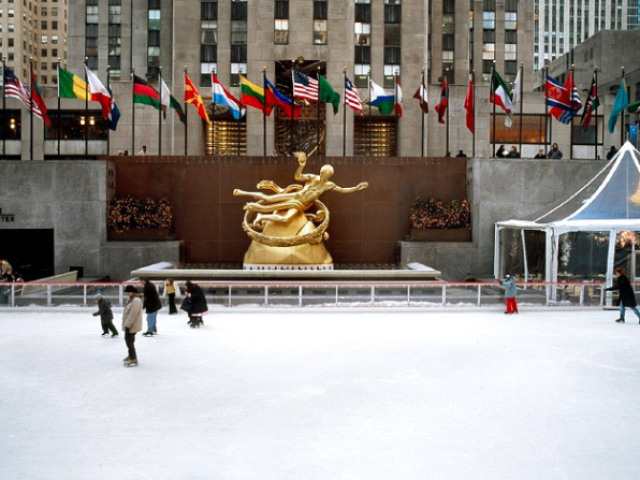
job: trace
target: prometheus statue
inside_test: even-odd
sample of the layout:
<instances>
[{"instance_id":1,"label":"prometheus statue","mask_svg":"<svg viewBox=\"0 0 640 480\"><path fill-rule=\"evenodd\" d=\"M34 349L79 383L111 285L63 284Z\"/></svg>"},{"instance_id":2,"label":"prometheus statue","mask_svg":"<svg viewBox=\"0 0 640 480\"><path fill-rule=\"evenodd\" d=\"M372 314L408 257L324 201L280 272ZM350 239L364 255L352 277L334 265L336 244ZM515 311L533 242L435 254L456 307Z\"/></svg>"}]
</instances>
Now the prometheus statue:
<instances>
[{"instance_id":1,"label":"prometheus statue","mask_svg":"<svg viewBox=\"0 0 640 480\"><path fill-rule=\"evenodd\" d=\"M246 203L243 228L253 241L245 255L245 268L252 268L267 265L274 268L281 266L305 266L314 265L326 267L333 262L322 241L328 239L329 209L318 199L322 194L331 190L341 193L352 193L369 187L367 182L362 182L353 187L340 187L330 180L334 172L333 166L327 164L321 167L319 175L302 172L306 165L306 154L295 151L294 156L298 161L298 167L294 175L294 179L305 184L292 184L283 189L270 180L264 180L258 183L257 188L261 190L267 190L274 193L252 192L235 189L232 195L253 197L256 201Z\"/></svg>"}]
</instances>

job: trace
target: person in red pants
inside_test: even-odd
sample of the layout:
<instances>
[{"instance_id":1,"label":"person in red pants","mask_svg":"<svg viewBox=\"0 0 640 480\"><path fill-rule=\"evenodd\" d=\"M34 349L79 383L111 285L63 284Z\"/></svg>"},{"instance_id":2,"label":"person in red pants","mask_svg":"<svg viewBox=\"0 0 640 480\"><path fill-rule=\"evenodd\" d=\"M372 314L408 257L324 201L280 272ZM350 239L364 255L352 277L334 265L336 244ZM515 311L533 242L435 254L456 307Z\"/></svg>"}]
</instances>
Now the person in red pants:
<instances>
[{"instance_id":1,"label":"person in red pants","mask_svg":"<svg viewBox=\"0 0 640 480\"><path fill-rule=\"evenodd\" d=\"M517 305L516 296L517 291L515 277L511 276L510 274L506 274L504 279L500 281L505 289L506 309L505 314L509 314L518 313L518 309Z\"/></svg>"}]
</instances>

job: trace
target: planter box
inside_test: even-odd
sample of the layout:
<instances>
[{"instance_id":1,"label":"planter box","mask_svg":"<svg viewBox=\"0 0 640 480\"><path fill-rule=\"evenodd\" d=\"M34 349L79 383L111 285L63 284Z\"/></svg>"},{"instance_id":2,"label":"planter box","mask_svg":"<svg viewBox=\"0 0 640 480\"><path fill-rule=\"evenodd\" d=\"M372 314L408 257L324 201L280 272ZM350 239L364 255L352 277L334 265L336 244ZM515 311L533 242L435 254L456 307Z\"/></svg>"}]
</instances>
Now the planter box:
<instances>
[{"instance_id":1,"label":"planter box","mask_svg":"<svg viewBox=\"0 0 640 480\"><path fill-rule=\"evenodd\" d=\"M159 228L157 229L137 229L119 232L108 228L107 237L108 241L158 241L173 240L169 228Z\"/></svg>"},{"instance_id":2,"label":"planter box","mask_svg":"<svg viewBox=\"0 0 640 480\"><path fill-rule=\"evenodd\" d=\"M471 231L463 228L457 229L417 229L411 228L409 239L413 241L448 242L471 242Z\"/></svg>"}]
</instances>

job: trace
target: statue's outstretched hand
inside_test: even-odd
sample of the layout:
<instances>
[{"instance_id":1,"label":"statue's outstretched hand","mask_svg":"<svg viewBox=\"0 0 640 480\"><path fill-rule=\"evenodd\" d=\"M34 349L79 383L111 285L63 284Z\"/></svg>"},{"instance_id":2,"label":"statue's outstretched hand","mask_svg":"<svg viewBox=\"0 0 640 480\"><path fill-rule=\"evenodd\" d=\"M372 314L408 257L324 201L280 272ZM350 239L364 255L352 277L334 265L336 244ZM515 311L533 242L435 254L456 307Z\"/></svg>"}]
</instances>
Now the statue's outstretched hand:
<instances>
[{"instance_id":1,"label":"statue's outstretched hand","mask_svg":"<svg viewBox=\"0 0 640 480\"><path fill-rule=\"evenodd\" d=\"M358 187L361 189L367 188L369 186L368 182L364 181L366 182L362 182L358 184Z\"/></svg>"}]
</instances>

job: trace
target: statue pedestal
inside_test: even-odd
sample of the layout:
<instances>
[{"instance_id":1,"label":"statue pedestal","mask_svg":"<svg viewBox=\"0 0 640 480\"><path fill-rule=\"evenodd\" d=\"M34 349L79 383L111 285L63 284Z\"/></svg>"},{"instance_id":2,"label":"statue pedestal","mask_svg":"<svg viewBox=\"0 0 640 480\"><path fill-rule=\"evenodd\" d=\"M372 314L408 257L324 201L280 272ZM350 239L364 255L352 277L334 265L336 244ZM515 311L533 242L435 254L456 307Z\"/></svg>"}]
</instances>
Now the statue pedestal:
<instances>
[{"instance_id":1,"label":"statue pedestal","mask_svg":"<svg viewBox=\"0 0 640 480\"><path fill-rule=\"evenodd\" d=\"M253 240L244 256L244 269L252 270L276 269L280 270L299 269L312 270L327 269L331 270L333 266L332 258L322 242L315 244L306 244L286 246L272 246ZM316 227L314 223L307 219L304 213L298 212L286 223L281 223L273 221L266 222L262 234L272 237L279 238L302 236L314 231Z\"/></svg>"}]
</instances>

